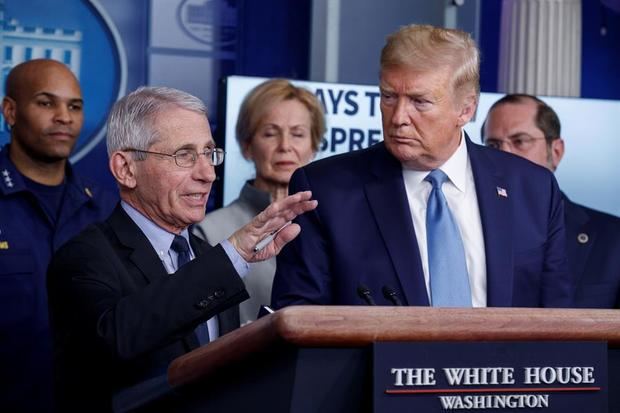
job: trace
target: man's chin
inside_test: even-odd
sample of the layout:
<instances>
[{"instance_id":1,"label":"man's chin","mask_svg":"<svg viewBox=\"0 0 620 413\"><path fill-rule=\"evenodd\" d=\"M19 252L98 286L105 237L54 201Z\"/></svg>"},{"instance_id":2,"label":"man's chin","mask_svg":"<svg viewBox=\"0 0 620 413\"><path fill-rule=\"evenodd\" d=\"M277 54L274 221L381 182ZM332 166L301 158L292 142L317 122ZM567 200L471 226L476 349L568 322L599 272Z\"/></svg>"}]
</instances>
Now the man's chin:
<instances>
[{"instance_id":1,"label":"man's chin","mask_svg":"<svg viewBox=\"0 0 620 413\"><path fill-rule=\"evenodd\" d=\"M407 162L414 161L422 156L422 151L409 145L396 144L392 144L387 146L388 151L398 160L402 163Z\"/></svg>"},{"instance_id":2,"label":"man's chin","mask_svg":"<svg viewBox=\"0 0 620 413\"><path fill-rule=\"evenodd\" d=\"M43 148L43 151L38 151L33 154L39 159L44 162L53 163L66 160L71 156L74 146L74 144L68 145L70 144L57 144L47 148Z\"/></svg>"},{"instance_id":3,"label":"man's chin","mask_svg":"<svg viewBox=\"0 0 620 413\"><path fill-rule=\"evenodd\" d=\"M42 162L52 164L66 161L70 156L71 152L61 152L63 153L45 154L37 158Z\"/></svg>"}]
</instances>

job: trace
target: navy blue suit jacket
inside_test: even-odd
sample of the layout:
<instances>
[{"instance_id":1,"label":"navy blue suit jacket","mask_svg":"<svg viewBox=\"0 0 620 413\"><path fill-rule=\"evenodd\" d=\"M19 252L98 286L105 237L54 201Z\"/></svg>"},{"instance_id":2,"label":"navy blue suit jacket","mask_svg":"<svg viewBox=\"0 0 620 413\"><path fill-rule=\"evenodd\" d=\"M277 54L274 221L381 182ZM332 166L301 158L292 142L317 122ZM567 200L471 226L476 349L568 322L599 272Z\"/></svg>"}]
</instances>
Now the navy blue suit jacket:
<instances>
[{"instance_id":1,"label":"navy blue suit jacket","mask_svg":"<svg viewBox=\"0 0 620 413\"><path fill-rule=\"evenodd\" d=\"M575 298L575 306L582 308L620 308L620 218L591 209L571 202L568 198L564 197L565 215L569 267L575 278L576 287Z\"/></svg>"},{"instance_id":2,"label":"navy blue suit jacket","mask_svg":"<svg viewBox=\"0 0 620 413\"><path fill-rule=\"evenodd\" d=\"M380 143L367 149L332 157L315 162L295 172L289 187L291 193L310 189L318 203L318 208L297 218L302 230L300 235L286 246L278 258L272 296L272 305L277 308L297 304L348 305L363 304L356 291L359 284L368 285L378 305L392 305L381 294L382 287L388 285L396 291L405 305L429 305L419 251L405 190L401 164ZM561 194L551 172L519 157L473 144L467 137L468 154L473 172L485 243L487 278L487 305L501 307L567 307L572 305L572 285L568 276L565 243L564 214ZM506 196L499 196L498 188L506 190Z\"/></svg>"}]
</instances>

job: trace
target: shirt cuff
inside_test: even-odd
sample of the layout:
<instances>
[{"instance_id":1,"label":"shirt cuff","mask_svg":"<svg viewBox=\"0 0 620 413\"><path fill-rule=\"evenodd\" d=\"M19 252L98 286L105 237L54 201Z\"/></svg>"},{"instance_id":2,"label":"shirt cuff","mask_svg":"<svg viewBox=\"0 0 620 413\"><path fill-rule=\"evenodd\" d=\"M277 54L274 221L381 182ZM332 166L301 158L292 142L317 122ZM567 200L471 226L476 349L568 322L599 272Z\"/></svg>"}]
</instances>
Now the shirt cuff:
<instances>
[{"instance_id":1,"label":"shirt cuff","mask_svg":"<svg viewBox=\"0 0 620 413\"><path fill-rule=\"evenodd\" d=\"M226 239L222 241L221 240L220 244L231 261L239 276L242 278L248 273L249 269L249 265L243 258L236 250L228 239Z\"/></svg>"}]
</instances>

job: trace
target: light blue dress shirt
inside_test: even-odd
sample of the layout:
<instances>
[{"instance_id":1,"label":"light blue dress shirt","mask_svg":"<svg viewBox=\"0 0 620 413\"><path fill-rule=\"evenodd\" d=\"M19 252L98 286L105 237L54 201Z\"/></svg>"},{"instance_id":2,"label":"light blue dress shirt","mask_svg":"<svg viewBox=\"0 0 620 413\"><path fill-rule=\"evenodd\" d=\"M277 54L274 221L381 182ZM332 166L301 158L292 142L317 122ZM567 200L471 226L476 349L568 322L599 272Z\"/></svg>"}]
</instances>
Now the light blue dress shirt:
<instances>
[{"instance_id":1,"label":"light blue dress shirt","mask_svg":"<svg viewBox=\"0 0 620 413\"><path fill-rule=\"evenodd\" d=\"M168 273L172 274L177 271L177 253L170 248L175 235L167 231L160 227L126 202L121 201L121 206L128 215L141 230L147 238L156 252L165 268ZM231 261L239 276L243 278L249 270L249 265L241 256L227 239L220 242L220 244ZM212 341L219 337L219 325L216 317L213 317L207 321L210 341ZM190 247L190 258L194 260L195 256L189 240L189 232L187 228L179 234L187 240Z\"/></svg>"}]
</instances>

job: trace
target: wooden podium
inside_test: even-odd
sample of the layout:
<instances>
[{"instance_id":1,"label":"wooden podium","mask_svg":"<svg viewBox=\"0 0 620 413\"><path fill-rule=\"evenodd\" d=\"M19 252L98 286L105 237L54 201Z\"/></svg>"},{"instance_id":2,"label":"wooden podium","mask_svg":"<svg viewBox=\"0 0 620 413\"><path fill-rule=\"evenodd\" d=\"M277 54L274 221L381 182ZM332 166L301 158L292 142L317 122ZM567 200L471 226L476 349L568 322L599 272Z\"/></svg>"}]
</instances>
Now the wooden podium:
<instances>
[{"instance_id":1,"label":"wooden podium","mask_svg":"<svg viewBox=\"0 0 620 413\"><path fill-rule=\"evenodd\" d=\"M620 412L620 350L620 310L500 308L457 309L422 307L298 306L283 309L232 332L207 345L175 360L168 369L168 382L172 390L168 396L152 405L162 410L172 407L179 411L237 412L254 411L285 412L367 412L372 411L372 352L369 345L377 341L417 342L440 341L604 341L608 343L610 412Z\"/></svg>"}]
</instances>

